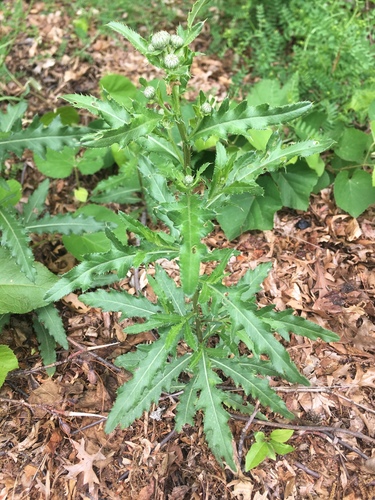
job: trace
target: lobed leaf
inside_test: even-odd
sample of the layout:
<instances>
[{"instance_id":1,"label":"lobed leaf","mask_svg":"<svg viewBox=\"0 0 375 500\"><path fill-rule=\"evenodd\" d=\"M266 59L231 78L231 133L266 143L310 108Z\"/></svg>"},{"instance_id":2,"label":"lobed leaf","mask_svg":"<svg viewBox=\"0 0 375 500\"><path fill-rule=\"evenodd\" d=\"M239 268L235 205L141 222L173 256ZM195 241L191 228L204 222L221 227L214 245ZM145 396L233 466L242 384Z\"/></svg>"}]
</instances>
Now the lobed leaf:
<instances>
[{"instance_id":1,"label":"lobed leaf","mask_svg":"<svg viewBox=\"0 0 375 500\"><path fill-rule=\"evenodd\" d=\"M229 100L224 100L219 110L204 118L195 132L192 137L194 141L200 137L205 138L214 135L226 140L229 134L244 135L248 129L264 129L271 125L273 125L285 123L302 115L308 111L313 105L309 102L304 102L278 107L272 108L267 104L260 105L255 107L249 106L245 100L233 108L229 108Z\"/></svg>"},{"instance_id":2,"label":"lobed leaf","mask_svg":"<svg viewBox=\"0 0 375 500\"><path fill-rule=\"evenodd\" d=\"M29 281L34 283L37 276L34 263L34 257L31 249L29 246L30 239L27 235L24 227L17 217L15 211L8 209L0 205L0 229L2 233L1 240L1 245L6 247L13 258Z\"/></svg>"},{"instance_id":3,"label":"lobed leaf","mask_svg":"<svg viewBox=\"0 0 375 500\"><path fill-rule=\"evenodd\" d=\"M67 339L66 333L63 325L62 320L57 310L53 304L48 304L47 306L40 308L36 309L35 312L38 318L39 322L43 325L45 329L54 339L58 343L65 349L69 349L69 345Z\"/></svg>"},{"instance_id":4,"label":"lobed leaf","mask_svg":"<svg viewBox=\"0 0 375 500\"><path fill-rule=\"evenodd\" d=\"M99 231L103 231L106 227L107 223L100 221L98 221L93 217L81 215L75 216L69 213L64 214L59 214L52 216L49 214L40 219L31 221L29 224L25 224L25 228L27 232L39 234L46 233L60 233L65 235L72 234L94 233Z\"/></svg>"}]
</instances>

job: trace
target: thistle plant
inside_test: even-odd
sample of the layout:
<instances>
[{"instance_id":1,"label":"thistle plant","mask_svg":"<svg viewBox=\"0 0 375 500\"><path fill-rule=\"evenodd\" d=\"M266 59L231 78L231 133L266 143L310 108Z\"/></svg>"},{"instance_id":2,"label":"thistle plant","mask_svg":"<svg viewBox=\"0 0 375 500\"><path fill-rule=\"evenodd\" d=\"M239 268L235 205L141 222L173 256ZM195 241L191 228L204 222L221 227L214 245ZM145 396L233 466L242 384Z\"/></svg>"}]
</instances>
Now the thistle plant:
<instances>
[{"instance_id":1,"label":"thistle plant","mask_svg":"<svg viewBox=\"0 0 375 500\"><path fill-rule=\"evenodd\" d=\"M182 391L176 411L175 426L181 432L186 424L193 425L196 412L202 411L206 439L217 460L235 469L228 409L250 414L254 411L253 399L288 419L294 416L269 385L269 376L281 377L293 384L308 384L308 380L300 374L284 346L275 336L276 331L287 343L290 332L315 340L336 341L338 336L295 314L289 309L277 313L272 306L258 308L255 297L272 264L264 263L246 273L235 286L224 286L229 259L238 253L232 249L210 249L205 239L214 229L221 212L233 193L250 193L255 197L262 195L262 187L256 180L262 173L279 169L295 158L321 152L329 145L311 141L283 145L274 130L264 152L257 152L247 139L252 130L280 125L300 116L312 107L308 101L271 109L267 104L253 107L247 101L236 103L226 99L218 106L214 98L201 92L193 103L185 101L184 96L190 77L190 68L195 52L188 47L202 30L203 23L194 21L207 0L198 0L189 15L186 28L179 26L176 33L158 32L147 40L123 24L114 21L108 25L122 35L155 66L165 70L165 79L149 81L140 80L141 90L128 106L121 105L104 92L103 100L89 96L69 95L64 98L75 106L84 108L99 116L103 124L101 130L82 138L82 145L88 148L103 148L114 144L136 158L143 200L149 216L160 229L152 230L137 219L138 213L119 213L125 230L138 238L139 246L124 245L109 228L106 233L111 242L111 251L87 255L81 263L60 278L47 294L48 301L56 300L76 289L97 289L81 295L80 299L87 305L121 313L121 319L132 318L135 324L124 329L129 336L152 330L155 340L117 358L116 364L132 373L133 377L119 389L116 401L108 417L105 431L112 432L116 426L127 427L158 401L161 394L178 388ZM146 294L131 295L118 284L109 291L102 286L118 282L139 265L148 270L148 283L158 300L150 301ZM218 386L229 379L250 398L250 402L238 394L224 391ZM175 280L163 268L163 259L178 263L179 275ZM201 264L213 261L214 271L209 275L201 274ZM258 411L258 417L265 419L265 415Z\"/></svg>"}]
</instances>

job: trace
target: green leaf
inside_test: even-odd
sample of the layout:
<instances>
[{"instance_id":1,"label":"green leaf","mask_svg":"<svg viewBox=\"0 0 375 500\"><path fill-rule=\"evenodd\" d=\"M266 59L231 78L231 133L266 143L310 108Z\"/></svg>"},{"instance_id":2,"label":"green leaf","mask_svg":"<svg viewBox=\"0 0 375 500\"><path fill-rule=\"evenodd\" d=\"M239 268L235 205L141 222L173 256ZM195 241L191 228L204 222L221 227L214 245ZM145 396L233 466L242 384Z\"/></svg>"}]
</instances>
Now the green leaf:
<instances>
[{"instance_id":1,"label":"green leaf","mask_svg":"<svg viewBox=\"0 0 375 500\"><path fill-rule=\"evenodd\" d=\"M34 159L36 166L41 173L49 177L57 179L69 177L73 170L76 164L75 156L79 150L78 148L65 147L60 151L55 151L49 148L46 148L45 157L43 158L35 154Z\"/></svg>"},{"instance_id":2,"label":"green leaf","mask_svg":"<svg viewBox=\"0 0 375 500\"><path fill-rule=\"evenodd\" d=\"M317 174L306 165L305 162L301 161L294 165L288 165L285 171L281 171L272 173L272 177L279 189L283 206L299 210L307 210L310 200L311 193L318 179Z\"/></svg>"},{"instance_id":3,"label":"green leaf","mask_svg":"<svg viewBox=\"0 0 375 500\"><path fill-rule=\"evenodd\" d=\"M285 455L294 451L295 451L295 448L294 447L290 445L277 442L273 440L271 440L269 444L269 446L271 446L277 454L281 455Z\"/></svg>"},{"instance_id":4,"label":"green leaf","mask_svg":"<svg viewBox=\"0 0 375 500\"><path fill-rule=\"evenodd\" d=\"M39 322L43 325L46 330L54 339L58 343L65 349L69 349L69 345L67 339L66 333L63 325L62 320L57 310L52 303L44 307L36 309L35 312L38 318Z\"/></svg>"},{"instance_id":5,"label":"green leaf","mask_svg":"<svg viewBox=\"0 0 375 500\"><path fill-rule=\"evenodd\" d=\"M38 234L47 233L78 234L101 231L105 229L106 225L104 222L98 221L93 217L82 215L75 216L71 214L68 213L64 214L59 214L52 216L48 214L39 220L35 220L25 226L26 231Z\"/></svg>"},{"instance_id":6,"label":"green leaf","mask_svg":"<svg viewBox=\"0 0 375 500\"><path fill-rule=\"evenodd\" d=\"M46 295L47 300L52 301L56 301L75 290L80 288L84 291L92 287L97 277L114 270L118 270L118 274L112 274L112 282L117 281L126 275L128 271L133 265L135 259L138 253L137 249L133 249L129 248L128 253L112 249L108 252L103 254L93 254L89 256L88 260L83 262L62 276Z\"/></svg>"},{"instance_id":7,"label":"green leaf","mask_svg":"<svg viewBox=\"0 0 375 500\"><path fill-rule=\"evenodd\" d=\"M338 206L347 212L353 217L357 217L367 209L370 205L375 204L375 188L372 184L371 174L361 169L356 169L350 178L349 171L345 170L341 171L336 177L334 183L334 192L335 200Z\"/></svg>"},{"instance_id":8,"label":"green leaf","mask_svg":"<svg viewBox=\"0 0 375 500\"><path fill-rule=\"evenodd\" d=\"M126 428L158 399L163 388L163 386L167 386L174 378L177 378L184 366L188 365L189 359L189 355L181 358L170 364L167 363L167 357L169 352L166 348L164 338L161 338L152 344L144 358L140 360L139 366L135 371L132 379L124 384L119 390L115 404L109 414L106 426L106 432L109 433L118 425Z\"/></svg>"},{"instance_id":9,"label":"green leaf","mask_svg":"<svg viewBox=\"0 0 375 500\"><path fill-rule=\"evenodd\" d=\"M249 269L240 281L239 285L245 284L246 286L245 292L241 296L241 300L245 302L254 298L255 294L261 290L261 285L268 275L271 268L273 267L271 261L266 263L262 263L256 266L253 270Z\"/></svg>"},{"instance_id":10,"label":"green leaf","mask_svg":"<svg viewBox=\"0 0 375 500\"><path fill-rule=\"evenodd\" d=\"M204 351L200 357L198 366L199 370L196 380L196 389L200 391L200 395L196 405L197 410L201 409L204 413L204 431L209 445L219 463L224 459L227 464L235 471L236 467L233 458L232 437L228 424L230 416L228 412L224 410L222 404L225 399L225 393L214 386L223 382L211 368L209 359Z\"/></svg>"},{"instance_id":11,"label":"green leaf","mask_svg":"<svg viewBox=\"0 0 375 500\"><path fill-rule=\"evenodd\" d=\"M142 38L139 34L127 26L121 23L117 22L111 22L107 24L111 29L117 32L126 38L139 52L145 56L147 56L148 50L148 44L146 40Z\"/></svg>"},{"instance_id":12,"label":"green leaf","mask_svg":"<svg viewBox=\"0 0 375 500\"><path fill-rule=\"evenodd\" d=\"M155 269L155 279L160 286L166 298L171 304L174 311L181 316L185 316L190 309L187 305L185 301L185 297L182 288L177 286L174 280L168 276L166 272L161 266L157 265Z\"/></svg>"},{"instance_id":13,"label":"green leaf","mask_svg":"<svg viewBox=\"0 0 375 500\"><path fill-rule=\"evenodd\" d=\"M326 342L334 342L340 340L339 336L329 330L325 329L318 325L299 316L295 316L292 309L288 309L278 312L270 311L265 314L262 314L262 320L268 323L274 331L276 331L286 339L289 340L289 332L306 337L312 340L316 340L320 338ZM259 312L261 315L261 310Z\"/></svg>"},{"instance_id":14,"label":"green leaf","mask_svg":"<svg viewBox=\"0 0 375 500\"><path fill-rule=\"evenodd\" d=\"M18 123L20 126L20 120L23 116L27 109L28 105L26 101L22 102L22 101L15 105L8 104L7 109L7 113L1 112L0 115L1 119L0 120L0 131L5 133L10 132L15 128L18 128Z\"/></svg>"},{"instance_id":15,"label":"green leaf","mask_svg":"<svg viewBox=\"0 0 375 500\"><path fill-rule=\"evenodd\" d=\"M36 273L33 254L29 246L29 239L25 232L25 229L16 216L15 212L0 206L0 229L2 233L1 242L1 246L6 246L10 254L8 257L12 256L15 262L17 263L25 277L29 281L34 282L36 278ZM16 274L20 274L19 270Z\"/></svg>"},{"instance_id":16,"label":"green leaf","mask_svg":"<svg viewBox=\"0 0 375 500\"><path fill-rule=\"evenodd\" d=\"M18 368L18 361L12 350L8 346L4 345L0 345L0 388L4 383L5 379L8 373L13 370Z\"/></svg>"},{"instance_id":17,"label":"green leaf","mask_svg":"<svg viewBox=\"0 0 375 500\"><path fill-rule=\"evenodd\" d=\"M58 279L57 277L41 264L37 262L34 263L35 267L35 283L28 280L25 275L5 248L0 248L0 314L14 313L19 314L23 314L33 310L47 305L48 301L44 300L44 295Z\"/></svg>"},{"instance_id":18,"label":"green leaf","mask_svg":"<svg viewBox=\"0 0 375 500\"><path fill-rule=\"evenodd\" d=\"M48 179L41 182L31 195L28 197L28 201L23 205L23 223L26 225L38 218L45 208L45 202L48 192L50 183Z\"/></svg>"},{"instance_id":19,"label":"green leaf","mask_svg":"<svg viewBox=\"0 0 375 500\"><path fill-rule=\"evenodd\" d=\"M211 357L211 362L214 367L223 371L228 377L232 378L237 387L242 387L245 391L247 395L251 395L255 398L259 399L262 405L267 406L273 411L279 413L287 418L294 418L294 414L287 409L284 402L271 388L267 380L258 378L255 373L250 371L246 365L246 358L240 360L242 361L241 365L238 358L219 359Z\"/></svg>"},{"instance_id":20,"label":"green leaf","mask_svg":"<svg viewBox=\"0 0 375 500\"><path fill-rule=\"evenodd\" d=\"M294 430L284 429L277 429L273 431L272 431L270 435L270 439L279 443L284 443L290 439L294 433Z\"/></svg>"},{"instance_id":21,"label":"green leaf","mask_svg":"<svg viewBox=\"0 0 375 500\"><path fill-rule=\"evenodd\" d=\"M207 284L213 295L220 299L225 309L232 319L234 328L238 329L238 326L242 326L247 334L241 338L249 348L254 350L257 356L264 354L268 355L275 369L289 381L305 385L309 384L306 378L299 373L296 367L292 362L287 352L280 342L275 339L268 325L259 318L254 311L250 309L251 304L240 301L236 296L236 287L227 288L220 285L215 285Z\"/></svg>"},{"instance_id":22,"label":"green leaf","mask_svg":"<svg viewBox=\"0 0 375 500\"><path fill-rule=\"evenodd\" d=\"M0 137L0 156L3 151L9 151L14 152L19 158L25 149L30 149L40 157L44 157L47 148L55 150L60 150L65 146L74 147L78 147L80 139L84 133L88 132L88 128L62 126L59 117L54 120L50 125L45 127L36 116L32 123L27 129L11 134L6 137Z\"/></svg>"},{"instance_id":23,"label":"green leaf","mask_svg":"<svg viewBox=\"0 0 375 500\"><path fill-rule=\"evenodd\" d=\"M300 116L309 110L312 105L308 102L304 102L273 108L266 104L254 107L248 105L247 101L243 101L234 108L228 108L228 101L224 100L218 111L204 118L193 136L193 141L200 137L205 138L214 135L226 140L229 134L245 134L248 129L264 129L271 125L285 123Z\"/></svg>"},{"instance_id":24,"label":"green leaf","mask_svg":"<svg viewBox=\"0 0 375 500\"><path fill-rule=\"evenodd\" d=\"M54 339L50 334L49 330L39 321L37 317L33 317L33 325L39 345L40 349L41 356L43 360L44 365L49 365L55 363L57 358L56 353L56 343ZM55 372L55 367L47 368L47 375L52 376Z\"/></svg>"},{"instance_id":25,"label":"green leaf","mask_svg":"<svg viewBox=\"0 0 375 500\"><path fill-rule=\"evenodd\" d=\"M176 412L175 423L175 427L177 431L182 431L183 426L187 424L193 426L194 424L194 417L196 413L196 405L198 394L198 390L196 384L197 375L195 375L186 386L183 390L183 392L180 396L179 401Z\"/></svg>"},{"instance_id":26,"label":"green leaf","mask_svg":"<svg viewBox=\"0 0 375 500\"><path fill-rule=\"evenodd\" d=\"M84 175L92 175L102 169L113 165L114 161L113 156L109 148L94 148L96 149L86 150L81 157L77 158L77 167L80 172Z\"/></svg>"},{"instance_id":27,"label":"green leaf","mask_svg":"<svg viewBox=\"0 0 375 500\"><path fill-rule=\"evenodd\" d=\"M124 222L126 229L133 232L143 238L150 243L156 246L161 247L176 248L175 242L173 237L168 234L161 231L160 232L154 231L150 229L146 226L137 220L130 216L122 212L119 212L120 217Z\"/></svg>"},{"instance_id":28,"label":"green leaf","mask_svg":"<svg viewBox=\"0 0 375 500\"><path fill-rule=\"evenodd\" d=\"M176 314L163 314L153 313L150 319L144 323L138 324L133 325L125 328L124 331L129 334L135 334L162 327L165 327L178 324L181 330L181 324L186 323L181 321L181 316Z\"/></svg>"},{"instance_id":29,"label":"green leaf","mask_svg":"<svg viewBox=\"0 0 375 500\"><path fill-rule=\"evenodd\" d=\"M160 307L152 303L147 299L143 297L138 297L130 295L125 292L114 291L107 292L103 290L97 290L97 291L80 295L80 300L91 307L98 307L105 311L113 311L122 312L122 318L129 318L134 317L149 318L154 314L160 311ZM179 322L181 319L179 316Z\"/></svg>"},{"instance_id":30,"label":"green leaf","mask_svg":"<svg viewBox=\"0 0 375 500\"><path fill-rule=\"evenodd\" d=\"M180 247L180 266L182 287L184 292L187 296L192 296L197 288L199 279L200 266L203 256L206 252L206 247L200 240L208 234L212 226L211 222L209 222L210 214L205 208L203 203L195 194L186 194L181 196L181 198L178 203L171 207L173 211L168 215L174 220L182 235L182 243Z\"/></svg>"},{"instance_id":31,"label":"green leaf","mask_svg":"<svg viewBox=\"0 0 375 500\"><path fill-rule=\"evenodd\" d=\"M335 154L347 161L351 161L360 164L364 161L372 144L372 139L370 135L353 128L345 128L343 133L338 142L338 146L334 150Z\"/></svg>"},{"instance_id":32,"label":"green leaf","mask_svg":"<svg viewBox=\"0 0 375 500\"><path fill-rule=\"evenodd\" d=\"M149 110L143 114L137 117L129 124L127 124L115 129L105 130L88 135L82 138L82 143L85 147L100 148L111 146L113 144L117 143L124 146L141 137L150 133L156 126L161 119L162 116Z\"/></svg>"},{"instance_id":33,"label":"green leaf","mask_svg":"<svg viewBox=\"0 0 375 500\"><path fill-rule=\"evenodd\" d=\"M95 115L98 115L106 121L111 128L117 128L131 122L131 118L128 112L114 100L109 100L103 101L95 97L91 96L75 94L69 94L62 97L76 107L85 109Z\"/></svg>"},{"instance_id":34,"label":"green leaf","mask_svg":"<svg viewBox=\"0 0 375 500\"><path fill-rule=\"evenodd\" d=\"M245 465L245 471L248 471L256 467L261 463L268 457L269 451L268 443L264 442L255 442L251 447L246 456Z\"/></svg>"},{"instance_id":35,"label":"green leaf","mask_svg":"<svg viewBox=\"0 0 375 500\"><path fill-rule=\"evenodd\" d=\"M22 196L22 188L21 184L17 181L13 179L11 179L4 181L5 185L4 186L0 185L0 206L7 207L12 207L16 205L20 200Z\"/></svg>"},{"instance_id":36,"label":"green leaf","mask_svg":"<svg viewBox=\"0 0 375 500\"><path fill-rule=\"evenodd\" d=\"M258 183L264 190L264 196L252 196L246 193L231 196L226 206L214 206L218 213L217 219L226 235L229 240L232 240L244 232L250 230L268 230L273 228L274 216L275 212L282 208L282 204L279 191L271 177L267 176L263 176L258 179Z\"/></svg>"},{"instance_id":37,"label":"green leaf","mask_svg":"<svg viewBox=\"0 0 375 500\"><path fill-rule=\"evenodd\" d=\"M108 74L101 78L99 83L102 90L103 97L110 103L114 99L117 103L126 108L131 108L133 101L137 95L137 90L133 83L130 80L130 79L122 75L116 74ZM115 110L118 108L114 108ZM128 121L129 124L129 118Z\"/></svg>"},{"instance_id":38,"label":"green leaf","mask_svg":"<svg viewBox=\"0 0 375 500\"><path fill-rule=\"evenodd\" d=\"M191 29L198 14L201 9L210 3L211 0L197 0L193 5L191 10L188 15L187 24L188 24L188 28Z\"/></svg>"}]
</instances>

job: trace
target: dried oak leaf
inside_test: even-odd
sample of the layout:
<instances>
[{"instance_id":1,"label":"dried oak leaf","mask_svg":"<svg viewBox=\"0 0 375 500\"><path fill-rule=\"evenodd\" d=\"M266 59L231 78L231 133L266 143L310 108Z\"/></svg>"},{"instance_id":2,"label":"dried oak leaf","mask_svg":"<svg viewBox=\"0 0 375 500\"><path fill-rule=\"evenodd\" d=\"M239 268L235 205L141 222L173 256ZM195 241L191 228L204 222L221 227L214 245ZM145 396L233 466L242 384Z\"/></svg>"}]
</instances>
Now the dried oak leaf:
<instances>
[{"instance_id":1,"label":"dried oak leaf","mask_svg":"<svg viewBox=\"0 0 375 500\"><path fill-rule=\"evenodd\" d=\"M84 439L82 438L80 444L72 439L71 442L78 452L76 457L81 461L78 463L70 466L66 465L62 466L70 473L65 477L70 478L74 478L83 473L83 484L88 484L90 493L94 490L94 483L99 484L99 480L95 473L93 469L94 462L104 460L107 458L99 451L92 455L86 452L84 444Z\"/></svg>"}]
</instances>

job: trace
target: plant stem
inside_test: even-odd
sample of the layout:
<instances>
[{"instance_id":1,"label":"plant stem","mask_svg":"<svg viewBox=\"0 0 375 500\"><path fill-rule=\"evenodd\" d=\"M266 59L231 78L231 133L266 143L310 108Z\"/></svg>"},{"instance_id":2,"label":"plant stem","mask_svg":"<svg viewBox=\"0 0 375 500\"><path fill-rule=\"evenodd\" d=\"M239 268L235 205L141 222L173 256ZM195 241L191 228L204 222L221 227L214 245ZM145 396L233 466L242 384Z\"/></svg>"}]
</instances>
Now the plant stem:
<instances>
[{"instance_id":1,"label":"plant stem","mask_svg":"<svg viewBox=\"0 0 375 500\"><path fill-rule=\"evenodd\" d=\"M196 333L199 343L202 343L203 341L202 327L200 315L200 310L198 302L199 296L199 290L197 289L193 297L193 311L195 315L196 319L195 321Z\"/></svg>"}]
</instances>

